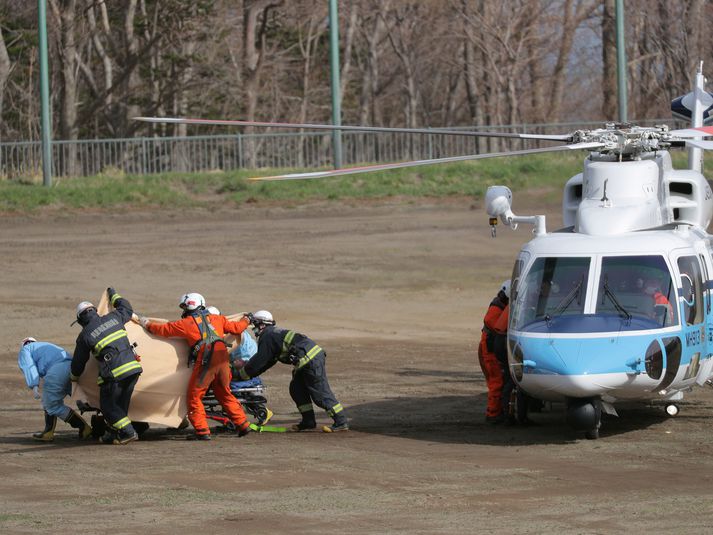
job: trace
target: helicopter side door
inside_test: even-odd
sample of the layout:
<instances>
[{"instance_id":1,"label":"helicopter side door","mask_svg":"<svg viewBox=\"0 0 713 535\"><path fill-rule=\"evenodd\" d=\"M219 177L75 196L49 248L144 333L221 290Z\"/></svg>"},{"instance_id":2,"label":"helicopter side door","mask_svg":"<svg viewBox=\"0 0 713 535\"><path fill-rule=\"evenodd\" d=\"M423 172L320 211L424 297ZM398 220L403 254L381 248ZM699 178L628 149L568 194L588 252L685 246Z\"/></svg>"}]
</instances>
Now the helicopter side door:
<instances>
[{"instance_id":1,"label":"helicopter side door","mask_svg":"<svg viewBox=\"0 0 713 535\"><path fill-rule=\"evenodd\" d=\"M679 379L674 388L684 388L694 383L700 371L702 362L708 359L706 332L706 310L709 305L704 297L704 289L703 274L707 266L701 263L701 257L688 251L676 258L675 264L678 270L678 290L679 296L678 303L681 319L682 349L679 364L679 370L674 370L673 359L667 354L667 366L666 375L672 382L675 377Z\"/></svg>"},{"instance_id":2,"label":"helicopter side door","mask_svg":"<svg viewBox=\"0 0 713 535\"><path fill-rule=\"evenodd\" d=\"M704 343L705 351L702 355L700 369L696 379L696 383L701 386L713 375L713 301L711 297L711 291L713 288L713 282L710 277L713 276L713 258L709 243L708 247L702 247L699 253L699 257L703 272L703 285L702 289L704 305L705 341Z\"/></svg>"}]
</instances>

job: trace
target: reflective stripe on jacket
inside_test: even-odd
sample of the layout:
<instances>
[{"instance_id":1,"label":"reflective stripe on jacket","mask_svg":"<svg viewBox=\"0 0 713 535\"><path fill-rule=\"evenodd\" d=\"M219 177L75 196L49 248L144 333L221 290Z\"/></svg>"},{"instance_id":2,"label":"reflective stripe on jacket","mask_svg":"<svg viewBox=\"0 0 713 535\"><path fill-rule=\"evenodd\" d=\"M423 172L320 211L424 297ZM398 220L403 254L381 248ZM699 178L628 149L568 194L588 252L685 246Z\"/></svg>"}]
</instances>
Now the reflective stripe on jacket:
<instances>
[{"instance_id":1,"label":"reflective stripe on jacket","mask_svg":"<svg viewBox=\"0 0 713 535\"><path fill-rule=\"evenodd\" d=\"M112 297L112 304L116 309L101 317L95 312L90 316L89 321L78 336L71 367L73 376L78 377L84 370L90 354L97 358L99 369L98 385L106 381L119 380L141 372L142 368L136 357L126 332L124 326L131 318L133 311L129 301L116 294Z\"/></svg>"},{"instance_id":2,"label":"reflective stripe on jacket","mask_svg":"<svg viewBox=\"0 0 713 535\"><path fill-rule=\"evenodd\" d=\"M272 326L267 326L258 338L258 351L245 365L239 372L240 379L247 380L263 373L277 362L293 365L296 371L306 366L318 355L322 353L326 354L323 349L308 337L298 332L279 328Z\"/></svg>"}]
</instances>

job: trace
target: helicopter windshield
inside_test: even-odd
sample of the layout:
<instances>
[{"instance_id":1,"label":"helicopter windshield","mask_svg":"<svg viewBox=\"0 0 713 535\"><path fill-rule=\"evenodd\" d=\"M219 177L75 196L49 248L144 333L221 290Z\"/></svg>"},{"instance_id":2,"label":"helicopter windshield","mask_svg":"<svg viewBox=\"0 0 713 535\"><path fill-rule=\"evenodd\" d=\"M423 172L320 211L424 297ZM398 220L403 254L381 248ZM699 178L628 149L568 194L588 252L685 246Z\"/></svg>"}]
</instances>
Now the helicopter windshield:
<instances>
[{"instance_id":1,"label":"helicopter windshield","mask_svg":"<svg viewBox=\"0 0 713 535\"><path fill-rule=\"evenodd\" d=\"M600 314L622 315L634 319L638 329L649 329L666 327L678 323L676 307L671 305L675 302L675 292L669 270L663 257L658 255L647 256L612 256L603 258L595 313Z\"/></svg>"},{"instance_id":2,"label":"helicopter windshield","mask_svg":"<svg viewBox=\"0 0 713 535\"><path fill-rule=\"evenodd\" d=\"M581 315L584 310L587 283L591 261L591 257L545 257L536 259L525 278L520 281L512 318L514 329L521 329L534 322L543 321L549 324L553 318L570 315Z\"/></svg>"}]
</instances>

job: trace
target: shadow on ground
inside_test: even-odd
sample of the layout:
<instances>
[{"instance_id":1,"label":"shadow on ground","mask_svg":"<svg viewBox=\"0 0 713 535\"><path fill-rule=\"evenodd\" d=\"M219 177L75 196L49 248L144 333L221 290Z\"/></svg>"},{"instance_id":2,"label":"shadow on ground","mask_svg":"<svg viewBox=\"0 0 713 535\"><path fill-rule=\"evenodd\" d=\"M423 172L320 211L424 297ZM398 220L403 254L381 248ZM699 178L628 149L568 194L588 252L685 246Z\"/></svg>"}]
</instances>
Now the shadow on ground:
<instances>
[{"instance_id":1,"label":"shadow on ground","mask_svg":"<svg viewBox=\"0 0 713 535\"><path fill-rule=\"evenodd\" d=\"M554 404L551 409L528 415L533 423L529 425L487 424L484 420L485 394L470 396L445 395L422 397L399 397L349 406L349 414L353 429L361 432L441 443L456 443L513 446L537 444L561 444L575 442L583 438L583 433L572 430L565 422L564 404ZM653 407L642 406L626 410L617 417L604 416L600 435L601 439L638 430L659 424L667 419L663 411Z\"/></svg>"}]
</instances>

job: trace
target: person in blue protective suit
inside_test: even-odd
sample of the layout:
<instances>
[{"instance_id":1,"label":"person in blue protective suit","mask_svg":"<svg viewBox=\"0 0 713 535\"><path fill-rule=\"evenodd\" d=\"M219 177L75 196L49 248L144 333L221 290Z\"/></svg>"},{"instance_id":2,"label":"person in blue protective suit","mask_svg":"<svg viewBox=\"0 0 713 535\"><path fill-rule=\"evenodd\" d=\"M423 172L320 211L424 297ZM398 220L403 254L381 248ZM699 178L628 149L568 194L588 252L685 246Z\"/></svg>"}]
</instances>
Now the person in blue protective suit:
<instances>
[{"instance_id":1,"label":"person in blue protective suit","mask_svg":"<svg viewBox=\"0 0 713 535\"><path fill-rule=\"evenodd\" d=\"M127 335L124 326L132 318L133 310L129 301L120 296L113 288L108 288L107 293L114 310L103 316L99 316L95 306L89 302L81 302L77 307L76 320L83 328L78 336L71 366L71 380L76 381L83 372L90 355L97 359L99 376L97 380L100 392L99 401L101 410L109 428L99 441L106 444L125 444L139 439L128 415L129 407L134 388L142 369Z\"/></svg>"},{"instance_id":2,"label":"person in blue protective suit","mask_svg":"<svg viewBox=\"0 0 713 535\"><path fill-rule=\"evenodd\" d=\"M40 342L30 336L21 341L21 346L18 356L18 365L24 376L28 388L32 389L36 399L42 399L45 421L45 428L41 431L33 434L33 439L44 442L53 442L57 418L60 418L78 430L79 439L85 439L92 435L92 429L78 413L64 403L64 398L71 394L70 368L72 356L59 346L46 342ZM42 392L40 396L40 382L42 378Z\"/></svg>"},{"instance_id":3,"label":"person in blue protective suit","mask_svg":"<svg viewBox=\"0 0 713 535\"><path fill-rule=\"evenodd\" d=\"M255 356L242 365L236 362L239 378L245 380L258 376L278 362L293 366L293 373L289 388L290 394L302 417L302 421L292 426L292 431L304 431L317 428L313 403L324 410L335 422L329 426L323 426L322 431L327 432L349 431L349 426L345 412L341 404L337 400L330 387L326 374L326 352L310 338L298 332L277 327L270 311L262 310L247 316L258 339L258 350Z\"/></svg>"}]
</instances>

